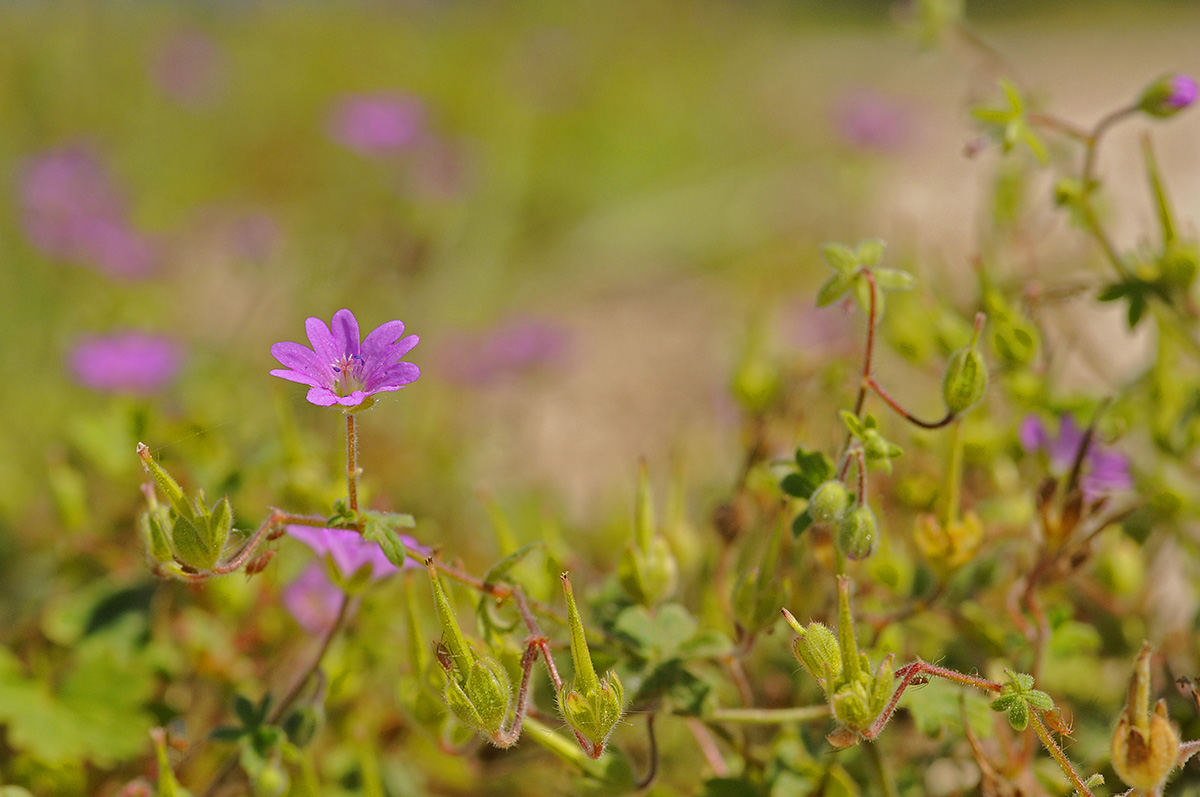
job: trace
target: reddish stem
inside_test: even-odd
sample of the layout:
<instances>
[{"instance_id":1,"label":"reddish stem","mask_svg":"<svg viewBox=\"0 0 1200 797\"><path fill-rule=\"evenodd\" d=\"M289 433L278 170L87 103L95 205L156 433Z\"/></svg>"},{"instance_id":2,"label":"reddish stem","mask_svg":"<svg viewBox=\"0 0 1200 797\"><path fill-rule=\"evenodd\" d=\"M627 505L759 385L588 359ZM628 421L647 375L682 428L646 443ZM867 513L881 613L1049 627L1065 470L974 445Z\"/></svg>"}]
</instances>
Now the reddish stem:
<instances>
[{"instance_id":1,"label":"reddish stem","mask_svg":"<svg viewBox=\"0 0 1200 797\"><path fill-rule=\"evenodd\" d=\"M954 412L950 411L941 419L934 421L925 421L915 416L907 410L878 383L872 377L866 377L865 386L874 390L890 407L907 421L924 429L937 429L945 427L954 421L957 417Z\"/></svg>"}]
</instances>

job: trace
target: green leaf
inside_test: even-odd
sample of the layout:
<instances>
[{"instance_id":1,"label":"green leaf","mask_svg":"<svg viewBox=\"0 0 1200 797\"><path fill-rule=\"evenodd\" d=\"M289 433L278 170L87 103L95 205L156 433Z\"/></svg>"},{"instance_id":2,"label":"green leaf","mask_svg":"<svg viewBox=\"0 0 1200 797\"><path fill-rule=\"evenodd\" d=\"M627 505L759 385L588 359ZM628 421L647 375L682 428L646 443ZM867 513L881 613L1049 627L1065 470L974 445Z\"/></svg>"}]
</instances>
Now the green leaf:
<instances>
[{"instance_id":1,"label":"green leaf","mask_svg":"<svg viewBox=\"0 0 1200 797\"><path fill-rule=\"evenodd\" d=\"M858 264L862 267L870 268L878 264L883 257L886 246L885 242L880 239L874 238L862 240L856 248L855 257Z\"/></svg>"},{"instance_id":2,"label":"green leaf","mask_svg":"<svg viewBox=\"0 0 1200 797\"><path fill-rule=\"evenodd\" d=\"M836 243L828 243L820 246L820 252L829 265L841 273L853 272L858 266L858 261L854 252L844 245Z\"/></svg>"},{"instance_id":3,"label":"green leaf","mask_svg":"<svg viewBox=\"0 0 1200 797\"><path fill-rule=\"evenodd\" d=\"M1034 689L1026 692L1024 696L1027 703L1034 708L1044 711L1050 710L1054 708L1054 703L1051 697L1044 691Z\"/></svg>"},{"instance_id":4,"label":"green leaf","mask_svg":"<svg viewBox=\"0 0 1200 797\"><path fill-rule=\"evenodd\" d=\"M485 573L483 580L485 584L491 585L501 580L532 551L545 548L545 542L534 542L523 546L502 559Z\"/></svg>"},{"instance_id":5,"label":"green leaf","mask_svg":"<svg viewBox=\"0 0 1200 797\"><path fill-rule=\"evenodd\" d=\"M854 283L855 277L854 273L846 273L840 272L835 274L826 281L818 291L816 302L817 307L825 307L841 299Z\"/></svg>"},{"instance_id":6,"label":"green leaf","mask_svg":"<svg viewBox=\"0 0 1200 797\"><path fill-rule=\"evenodd\" d=\"M793 536L797 537L807 530L814 522L812 517L807 510L797 515L792 524L792 530Z\"/></svg>"},{"instance_id":7,"label":"green leaf","mask_svg":"<svg viewBox=\"0 0 1200 797\"><path fill-rule=\"evenodd\" d=\"M400 535L391 521L383 521L371 515L375 513L365 513L365 519L363 537L378 544L384 553L389 562L397 567L404 567L407 557L407 549ZM410 516L395 516L400 517L412 517Z\"/></svg>"},{"instance_id":8,"label":"green leaf","mask_svg":"<svg viewBox=\"0 0 1200 797\"><path fill-rule=\"evenodd\" d=\"M785 475L781 481L781 487L788 494L798 498L808 499L818 486L832 477L835 469L832 460L822 452L808 450L799 445L794 456L798 471Z\"/></svg>"},{"instance_id":9,"label":"green leaf","mask_svg":"<svg viewBox=\"0 0 1200 797\"><path fill-rule=\"evenodd\" d=\"M915 277L908 272L900 269L880 268L873 271L877 286L882 290L893 292L899 292L911 290L915 285Z\"/></svg>"},{"instance_id":10,"label":"green leaf","mask_svg":"<svg viewBox=\"0 0 1200 797\"><path fill-rule=\"evenodd\" d=\"M250 699L241 694L236 694L233 703L234 712L242 724L245 729L250 730L255 728L260 724L261 720L257 707Z\"/></svg>"},{"instance_id":11,"label":"green leaf","mask_svg":"<svg viewBox=\"0 0 1200 797\"><path fill-rule=\"evenodd\" d=\"M209 733L208 738L213 741L235 743L242 738L247 732L242 728L233 726L218 726Z\"/></svg>"},{"instance_id":12,"label":"green leaf","mask_svg":"<svg viewBox=\"0 0 1200 797\"><path fill-rule=\"evenodd\" d=\"M1012 728L1017 731L1024 731L1028 724L1029 718L1029 710L1027 704L1023 700L1017 702L1009 709L1008 716L1008 720Z\"/></svg>"},{"instance_id":13,"label":"green leaf","mask_svg":"<svg viewBox=\"0 0 1200 797\"><path fill-rule=\"evenodd\" d=\"M851 434L857 438L862 438L865 433L865 429L862 421L852 412L845 410L841 410L839 414Z\"/></svg>"},{"instance_id":14,"label":"green leaf","mask_svg":"<svg viewBox=\"0 0 1200 797\"><path fill-rule=\"evenodd\" d=\"M1123 282L1108 284L1097 294L1096 300L1102 302L1110 302L1118 300L1130 294L1134 290L1130 284Z\"/></svg>"}]
</instances>

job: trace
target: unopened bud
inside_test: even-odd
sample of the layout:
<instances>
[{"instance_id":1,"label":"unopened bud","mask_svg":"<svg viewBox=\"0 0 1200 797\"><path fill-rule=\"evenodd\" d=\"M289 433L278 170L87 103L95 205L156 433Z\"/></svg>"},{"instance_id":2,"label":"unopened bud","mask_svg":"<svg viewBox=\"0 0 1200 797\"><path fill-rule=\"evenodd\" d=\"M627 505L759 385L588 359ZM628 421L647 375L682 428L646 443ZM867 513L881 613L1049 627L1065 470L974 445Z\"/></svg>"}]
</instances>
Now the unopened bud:
<instances>
[{"instance_id":1,"label":"unopened bud","mask_svg":"<svg viewBox=\"0 0 1200 797\"><path fill-rule=\"evenodd\" d=\"M837 544L840 551L850 559L859 560L870 555L876 538L877 526L874 514L866 505L860 505L843 515L839 524L837 536Z\"/></svg>"},{"instance_id":2,"label":"unopened bud","mask_svg":"<svg viewBox=\"0 0 1200 797\"><path fill-rule=\"evenodd\" d=\"M1200 88L1194 78L1187 74L1177 73L1163 76L1149 85L1143 92L1138 101L1138 109L1151 116L1165 118L1172 116L1195 102L1200 94Z\"/></svg>"},{"instance_id":3,"label":"unopened bud","mask_svg":"<svg viewBox=\"0 0 1200 797\"><path fill-rule=\"evenodd\" d=\"M809 673L826 687L831 687L833 682L841 675L842 661L837 638L827 626L817 622L810 622L807 627L801 627L792 614L785 609L782 614L798 636L793 645L793 653Z\"/></svg>"},{"instance_id":4,"label":"unopened bud","mask_svg":"<svg viewBox=\"0 0 1200 797\"><path fill-rule=\"evenodd\" d=\"M817 487L809 500L808 512L816 522L825 523L833 523L842 517L849 503L849 494L844 484L837 480L829 480Z\"/></svg>"}]
</instances>

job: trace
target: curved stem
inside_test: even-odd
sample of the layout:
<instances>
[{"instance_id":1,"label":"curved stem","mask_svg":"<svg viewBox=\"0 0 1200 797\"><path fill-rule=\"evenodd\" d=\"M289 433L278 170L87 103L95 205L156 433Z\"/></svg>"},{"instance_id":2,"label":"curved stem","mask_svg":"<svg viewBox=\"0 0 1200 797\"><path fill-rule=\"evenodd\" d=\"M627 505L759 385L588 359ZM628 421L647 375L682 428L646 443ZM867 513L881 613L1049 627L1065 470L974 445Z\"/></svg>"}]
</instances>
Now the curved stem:
<instances>
[{"instance_id":1,"label":"curved stem","mask_svg":"<svg viewBox=\"0 0 1200 797\"><path fill-rule=\"evenodd\" d=\"M945 427L955 420L957 416L952 411L948 411L946 416L936 421L925 421L915 416L908 411L877 382L872 377L867 377L864 384L875 391L890 407L907 421L919 427L926 429L937 429Z\"/></svg>"},{"instance_id":2,"label":"curved stem","mask_svg":"<svg viewBox=\"0 0 1200 797\"><path fill-rule=\"evenodd\" d=\"M646 715L646 725L649 749L648 753L649 761L647 773L635 783L635 789L639 792L650 787L655 780L658 772L659 759L657 742L654 725L657 714L653 712Z\"/></svg>"}]
</instances>

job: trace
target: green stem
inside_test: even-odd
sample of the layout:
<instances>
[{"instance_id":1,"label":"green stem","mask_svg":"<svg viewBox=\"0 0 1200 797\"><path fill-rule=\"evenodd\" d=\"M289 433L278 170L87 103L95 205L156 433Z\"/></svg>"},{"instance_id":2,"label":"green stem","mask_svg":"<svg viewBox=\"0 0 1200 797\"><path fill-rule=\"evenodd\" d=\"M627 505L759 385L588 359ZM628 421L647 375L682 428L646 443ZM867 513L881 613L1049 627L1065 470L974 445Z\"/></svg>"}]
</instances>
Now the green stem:
<instances>
[{"instance_id":1,"label":"green stem","mask_svg":"<svg viewBox=\"0 0 1200 797\"><path fill-rule=\"evenodd\" d=\"M526 716L524 724L525 734L544 747L567 762L572 763L586 773L598 778L602 777L605 766L592 759L577 745L555 732L545 725L531 716Z\"/></svg>"},{"instance_id":2,"label":"green stem","mask_svg":"<svg viewBox=\"0 0 1200 797\"><path fill-rule=\"evenodd\" d=\"M1095 797L1092 793L1057 743L1053 739L1039 716L1037 710L1030 710L1029 717L1035 732L1046 749L1059 765L1079 794L1083 797Z\"/></svg>"},{"instance_id":3,"label":"green stem","mask_svg":"<svg viewBox=\"0 0 1200 797\"><path fill-rule=\"evenodd\" d=\"M944 531L948 529L958 516L962 478L963 456L963 444L961 430L962 420L956 420L951 426L950 443L950 454L947 469L945 489L939 518Z\"/></svg>"},{"instance_id":4,"label":"green stem","mask_svg":"<svg viewBox=\"0 0 1200 797\"><path fill-rule=\"evenodd\" d=\"M899 797L896 786L879 751L877 742L872 741L865 744L867 756L879 782L884 797Z\"/></svg>"},{"instance_id":5,"label":"green stem","mask_svg":"<svg viewBox=\"0 0 1200 797\"><path fill-rule=\"evenodd\" d=\"M357 450L358 440L355 415L351 413L346 413L347 469L348 503L351 513L358 513L357 478L358 474L357 461Z\"/></svg>"},{"instance_id":6,"label":"green stem","mask_svg":"<svg viewBox=\"0 0 1200 797\"><path fill-rule=\"evenodd\" d=\"M818 705L816 706L793 707L776 709L762 708L734 708L716 709L699 718L706 722L732 723L739 724L783 724L805 722L826 718L830 715L829 705Z\"/></svg>"}]
</instances>

